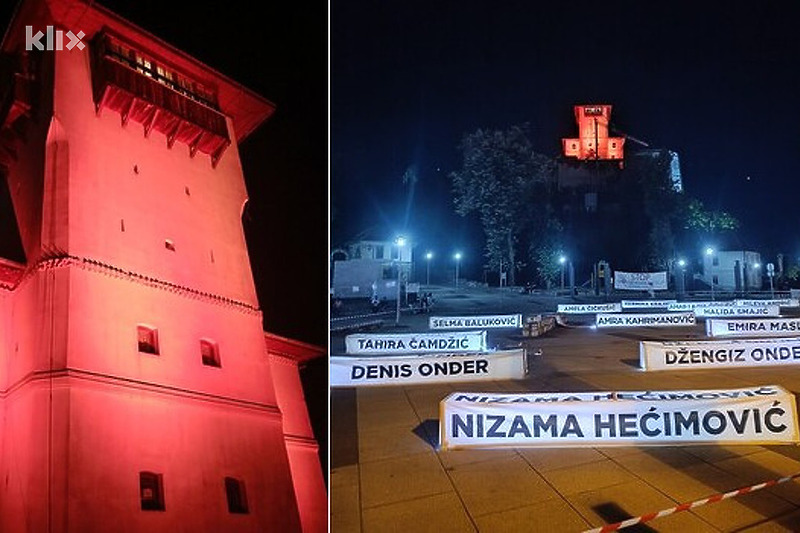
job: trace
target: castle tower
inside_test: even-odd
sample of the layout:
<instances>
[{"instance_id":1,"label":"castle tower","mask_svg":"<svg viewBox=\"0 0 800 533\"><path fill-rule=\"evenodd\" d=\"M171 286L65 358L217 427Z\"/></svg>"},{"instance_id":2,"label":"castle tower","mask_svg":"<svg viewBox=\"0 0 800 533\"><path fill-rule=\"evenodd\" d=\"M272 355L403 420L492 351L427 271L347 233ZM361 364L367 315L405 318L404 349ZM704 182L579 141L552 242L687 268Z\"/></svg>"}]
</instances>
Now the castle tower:
<instances>
[{"instance_id":1,"label":"castle tower","mask_svg":"<svg viewBox=\"0 0 800 533\"><path fill-rule=\"evenodd\" d=\"M19 7L0 48L0 176L14 210L0 217L0 231L15 233L21 253L17 261L0 261L0 532L187 531L325 531L327 516L325 489L297 371L306 359L324 355L320 349L264 333L241 222L247 195L237 145L274 112L274 104L95 3L87 0L25 0Z\"/></svg>"}]
</instances>

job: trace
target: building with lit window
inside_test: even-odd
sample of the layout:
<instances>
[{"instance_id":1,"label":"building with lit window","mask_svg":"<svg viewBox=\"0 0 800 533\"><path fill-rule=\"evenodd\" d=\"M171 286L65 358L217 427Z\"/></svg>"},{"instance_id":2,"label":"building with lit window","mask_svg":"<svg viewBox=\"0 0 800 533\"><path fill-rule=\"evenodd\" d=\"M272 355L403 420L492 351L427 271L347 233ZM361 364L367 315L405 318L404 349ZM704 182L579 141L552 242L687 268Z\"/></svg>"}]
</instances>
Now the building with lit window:
<instances>
[{"instance_id":1,"label":"building with lit window","mask_svg":"<svg viewBox=\"0 0 800 533\"><path fill-rule=\"evenodd\" d=\"M21 3L2 43L0 62L0 171L3 193L13 212L2 212L2 234L14 236L20 252L0 263L0 532L187 531L326 531L327 509L324 479L299 377L299 368L311 359L325 356L324 349L265 333L240 218L248 198L237 145L273 114L274 104L94 2L86 0L26 0ZM72 36L84 32L77 46Z\"/></svg>"}]
</instances>

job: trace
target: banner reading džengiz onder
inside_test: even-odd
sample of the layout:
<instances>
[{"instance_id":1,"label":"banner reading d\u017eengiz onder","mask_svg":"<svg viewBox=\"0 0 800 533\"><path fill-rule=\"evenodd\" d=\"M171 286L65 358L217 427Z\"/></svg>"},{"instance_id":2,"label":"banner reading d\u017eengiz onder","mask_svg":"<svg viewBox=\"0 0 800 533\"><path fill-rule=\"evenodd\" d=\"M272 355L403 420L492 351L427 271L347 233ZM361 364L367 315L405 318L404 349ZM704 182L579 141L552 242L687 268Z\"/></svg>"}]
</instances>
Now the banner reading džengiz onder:
<instances>
[{"instance_id":1,"label":"banner reading d\u017eengiz onder","mask_svg":"<svg viewBox=\"0 0 800 533\"><path fill-rule=\"evenodd\" d=\"M524 378L528 369L524 349L516 349L477 354L436 354L420 355L368 357L334 356L330 358L330 387L355 387L381 385L407 385L433 383L516 379Z\"/></svg>"},{"instance_id":2,"label":"banner reading d\u017eengiz onder","mask_svg":"<svg viewBox=\"0 0 800 533\"><path fill-rule=\"evenodd\" d=\"M726 368L764 366L789 365L800 365L800 338L763 338L759 339L743 339L683 341L640 341L640 367L646 371L693 369Z\"/></svg>"},{"instance_id":3,"label":"banner reading d\u017eengiz onder","mask_svg":"<svg viewBox=\"0 0 800 533\"><path fill-rule=\"evenodd\" d=\"M794 395L779 386L763 386L755 388L722 390L566 393L506 394L467 392L452 393L440 402L440 444L442 449L515 447L567 447L684 444L788 444L798 443L798 425Z\"/></svg>"}]
</instances>

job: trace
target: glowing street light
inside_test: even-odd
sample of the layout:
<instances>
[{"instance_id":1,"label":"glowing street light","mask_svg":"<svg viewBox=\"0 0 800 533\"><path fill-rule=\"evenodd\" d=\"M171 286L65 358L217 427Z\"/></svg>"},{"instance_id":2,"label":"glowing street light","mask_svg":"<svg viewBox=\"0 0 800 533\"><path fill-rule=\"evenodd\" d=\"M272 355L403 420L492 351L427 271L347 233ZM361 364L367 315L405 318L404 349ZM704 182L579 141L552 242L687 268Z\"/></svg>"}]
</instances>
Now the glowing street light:
<instances>
[{"instance_id":1,"label":"glowing street light","mask_svg":"<svg viewBox=\"0 0 800 533\"><path fill-rule=\"evenodd\" d=\"M462 255L460 252L456 252L458 253L455 253L454 258L456 262L455 275L455 288L458 288L459 274L459 268L460 262Z\"/></svg>"},{"instance_id":2,"label":"glowing street light","mask_svg":"<svg viewBox=\"0 0 800 533\"><path fill-rule=\"evenodd\" d=\"M561 289L563 290L565 286L565 275L564 271L565 267L565 264L567 260L566 256L562 255L559 258L559 262L561 266Z\"/></svg>"},{"instance_id":3,"label":"glowing street light","mask_svg":"<svg viewBox=\"0 0 800 533\"><path fill-rule=\"evenodd\" d=\"M394 241L398 248L397 252L397 256L396 265L397 269L396 292L396 318L395 325L398 326L400 321L400 297L401 273L400 271L401 267L400 263L401 255L401 250L403 246L405 246L406 242L405 237L400 236Z\"/></svg>"},{"instance_id":4,"label":"glowing street light","mask_svg":"<svg viewBox=\"0 0 800 533\"><path fill-rule=\"evenodd\" d=\"M426 259L426 285L430 286L430 262L433 256L433 252L427 252L425 257Z\"/></svg>"}]
</instances>

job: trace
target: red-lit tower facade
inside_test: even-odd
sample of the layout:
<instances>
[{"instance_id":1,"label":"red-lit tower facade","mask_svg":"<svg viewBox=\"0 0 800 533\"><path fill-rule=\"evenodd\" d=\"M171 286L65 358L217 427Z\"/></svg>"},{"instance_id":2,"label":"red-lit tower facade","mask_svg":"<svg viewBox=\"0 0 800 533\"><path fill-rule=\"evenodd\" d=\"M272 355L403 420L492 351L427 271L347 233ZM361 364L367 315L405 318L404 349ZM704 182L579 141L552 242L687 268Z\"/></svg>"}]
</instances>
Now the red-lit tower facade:
<instances>
[{"instance_id":1,"label":"red-lit tower facade","mask_svg":"<svg viewBox=\"0 0 800 533\"><path fill-rule=\"evenodd\" d=\"M0 170L15 212L1 214L15 222L25 261L0 261L0 532L187 531L326 531L327 512L325 486L298 373L305 360L325 355L323 349L264 333L241 221L247 195L237 145L274 112L272 103L95 3L78 0L24 0L3 39L0 72Z\"/></svg>"}]
</instances>

